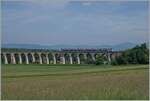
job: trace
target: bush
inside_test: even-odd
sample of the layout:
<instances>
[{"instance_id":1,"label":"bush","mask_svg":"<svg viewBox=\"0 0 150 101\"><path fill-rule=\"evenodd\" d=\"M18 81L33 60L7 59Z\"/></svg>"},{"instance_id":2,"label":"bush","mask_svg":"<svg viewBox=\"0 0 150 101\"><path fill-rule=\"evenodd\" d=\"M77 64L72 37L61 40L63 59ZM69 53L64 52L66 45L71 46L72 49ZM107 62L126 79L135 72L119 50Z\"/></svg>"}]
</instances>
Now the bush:
<instances>
[{"instance_id":1,"label":"bush","mask_svg":"<svg viewBox=\"0 0 150 101\"><path fill-rule=\"evenodd\" d=\"M141 44L140 46L137 46L131 49L127 50L124 52L123 52L122 56L116 57L116 62L119 64L148 64L149 62L149 50L146 46L146 43L143 43L145 44ZM113 64L116 64L115 61L112 61L115 63L111 63Z\"/></svg>"},{"instance_id":2,"label":"bush","mask_svg":"<svg viewBox=\"0 0 150 101\"><path fill-rule=\"evenodd\" d=\"M103 56L103 55L99 55L96 57L96 61L95 64L98 65L104 64L105 62L108 63L106 57Z\"/></svg>"},{"instance_id":3,"label":"bush","mask_svg":"<svg viewBox=\"0 0 150 101\"><path fill-rule=\"evenodd\" d=\"M88 59L84 62L87 64L95 64L95 60L94 62L92 59Z\"/></svg>"},{"instance_id":4,"label":"bush","mask_svg":"<svg viewBox=\"0 0 150 101\"><path fill-rule=\"evenodd\" d=\"M101 59L97 59L95 63L97 65L105 64L103 63L105 62Z\"/></svg>"},{"instance_id":5,"label":"bush","mask_svg":"<svg viewBox=\"0 0 150 101\"><path fill-rule=\"evenodd\" d=\"M115 60L117 59L113 59L111 62L112 65L118 65L117 61Z\"/></svg>"}]
</instances>

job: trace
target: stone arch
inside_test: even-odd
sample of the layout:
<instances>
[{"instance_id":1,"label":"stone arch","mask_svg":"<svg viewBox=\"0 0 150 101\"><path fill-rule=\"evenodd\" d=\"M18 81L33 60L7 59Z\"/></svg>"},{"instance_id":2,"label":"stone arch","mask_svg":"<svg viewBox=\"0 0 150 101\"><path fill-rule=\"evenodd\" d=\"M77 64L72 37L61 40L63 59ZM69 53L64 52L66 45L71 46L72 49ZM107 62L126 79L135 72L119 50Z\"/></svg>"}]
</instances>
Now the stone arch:
<instances>
[{"instance_id":1,"label":"stone arch","mask_svg":"<svg viewBox=\"0 0 150 101\"><path fill-rule=\"evenodd\" d=\"M11 54L10 53L6 53L7 61L8 59L8 64L9 64L13 63L11 61Z\"/></svg>"},{"instance_id":2,"label":"stone arch","mask_svg":"<svg viewBox=\"0 0 150 101\"><path fill-rule=\"evenodd\" d=\"M87 53L87 58L85 62L85 64L93 64L94 62L93 58L92 60L92 55L89 53Z\"/></svg>"},{"instance_id":3,"label":"stone arch","mask_svg":"<svg viewBox=\"0 0 150 101\"><path fill-rule=\"evenodd\" d=\"M77 54L73 53L72 54L72 58L73 64L77 64Z\"/></svg>"},{"instance_id":4,"label":"stone arch","mask_svg":"<svg viewBox=\"0 0 150 101\"><path fill-rule=\"evenodd\" d=\"M43 64L47 64L46 55L47 54L41 53L42 62Z\"/></svg>"},{"instance_id":5,"label":"stone arch","mask_svg":"<svg viewBox=\"0 0 150 101\"><path fill-rule=\"evenodd\" d=\"M60 55L61 54L57 53L55 55L56 60L56 64L60 64L61 62Z\"/></svg>"},{"instance_id":6,"label":"stone arch","mask_svg":"<svg viewBox=\"0 0 150 101\"><path fill-rule=\"evenodd\" d=\"M69 55L68 53L64 53L65 60L65 64L70 64L70 60Z\"/></svg>"},{"instance_id":7,"label":"stone arch","mask_svg":"<svg viewBox=\"0 0 150 101\"><path fill-rule=\"evenodd\" d=\"M39 54L37 53L34 54L35 60L35 64L40 64L40 61Z\"/></svg>"},{"instance_id":8,"label":"stone arch","mask_svg":"<svg viewBox=\"0 0 150 101\"><path fill-rule=\"evenodd\" d=\"M18 53L14 53L15 61L16 59L16 64L19 64L19 54Z\"/></svg>"},{"instance_id":9,"label":"stone arch","mask_svg":"<svg viewBox=\"0 0 150 101\"><path fill-rule=\"evenodd\" d=\"M80 64L84 64L85 62L84 54L83 53L79 53L80 63Z\"/></svg>"},{"instance_id":10,"label":"stone arch","mask_svg":"<svg viewBox=\"0 0 150 101\"><path fill-rule=\"evenodd\" d=\"M5 64L5 61L4 54L1 54L1 63L4 64Z\"/></svg>"},{"instance_id":11,"label":"stone arch","mask_svg":"<svg viewBox=\"0 0 150 101\"><path fill-rule=\"evenodd\" d=\"M33 62L32 54L30 53L27 54L29 63L30 64L34 63Z\"/></svg>"},{"instance_id":12,"label":"stone arch","mask_svg":"<svg viewBox=\"0 0 150 101\"><path fill-rule=\"evenodd\" d=\"M48 55L49 63L52 64L54 63L53 57L52 53L48 53Z\"/></svg>"},{"instance_id":13,"label":"stone arch","mask_svg":"<svg viewBox=\"0 0 150 101\"><path fill-rule=\"evenodd\" d=\"M24 53L21 53L22 64L26 64L26 58Z\"/></svg>"},{"instance_id":14,"label":"stone arch","mask_svg":"<svg viewBox=\"0 0 150 101\"><path fill-rule=\"evenodd\" d=\"M90 53L92 60L92 61L96 61L96 59L97 53Z\"/></svg>"},{"instance_id":15,"label":"stone arch","mask_svg":"<svg viewBox=\"0 0 150 101\"><path fill-rule=\"evenodd\" d=\"M31 54L32 58L32 63L35 64L36 64L35 59L35 53L34 52L32 52L28 54Z\"/></svg>"},{"instance_id":16,"label":"stone arch","mask_svg":"<svg viewBox=\"0 0 150 101\"><path fill-rule=\"evenodd\" d=\"M59 53L60 58L59 56L60 60L59 64L65 64L65 58L63 53Z\"/></svg>"},{"instance_id":17,"label":"stone arch","mask_svg":"<svg viewBox=\"0 0 150 101\"><path fill-rule=\"evenodd\" d=\"M90 53L87 53L87 59L91 59L92 61L92 57Z\"/></svg>"}]
</instances>

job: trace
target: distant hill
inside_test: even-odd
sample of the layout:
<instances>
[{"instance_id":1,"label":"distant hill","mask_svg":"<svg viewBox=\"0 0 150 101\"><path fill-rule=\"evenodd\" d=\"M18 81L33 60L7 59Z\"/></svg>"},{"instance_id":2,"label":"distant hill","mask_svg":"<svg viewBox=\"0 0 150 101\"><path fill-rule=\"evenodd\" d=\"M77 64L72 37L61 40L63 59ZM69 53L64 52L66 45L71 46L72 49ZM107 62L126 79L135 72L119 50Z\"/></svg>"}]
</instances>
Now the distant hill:
<instances>
[{"instance_id":1,"label":"distant hill","mask_svg":"<svg viewBox=\"0 0 150 101\"><path fill-rule=\"evenodd\" d=\"M114 45L94 45L96 46L92 45L50 45L52 46L44 45L30 44L3 44L1 45L3 49L4 48L19 48L34 49L54 49L69 48L111 48L115 51L125 50L131 48L132 48L138 44L128 43L120 43L122 44Z\"/></svg>"},{"instance_id":2,"label":"distant hill","mask_svg":"<svg viewBox=\"0 0 150 101\"><path fill-rule=\"evenodd\" d=\"M117 51L118 50L124 50L132 48L136 46L138 44L128 43L121 43L123 44L114 45L112 48L112 49Z\"/></svg>"}]
</instances>

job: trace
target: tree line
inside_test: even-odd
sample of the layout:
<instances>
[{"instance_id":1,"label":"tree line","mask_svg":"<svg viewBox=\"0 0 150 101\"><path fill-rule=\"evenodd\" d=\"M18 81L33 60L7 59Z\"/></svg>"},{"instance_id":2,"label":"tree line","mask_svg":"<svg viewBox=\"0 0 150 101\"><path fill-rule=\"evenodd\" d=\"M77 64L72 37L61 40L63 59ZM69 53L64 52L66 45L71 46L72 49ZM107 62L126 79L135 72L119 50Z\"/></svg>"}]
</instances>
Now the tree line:
<instances>
[{"instance_id":1,"label":"tree line","mask_svg":"<svg viewBox=\"0 0 150 101\"><path fill-rule=\"evenodd\" d=\"M105 57L101 56L100 55L97 59L96 57L96 61L95 64L97 65L106 63L109 64L116 65L131 64L149 64L149 49L146 44L147 43L143 43L143 44L135 46L134 48L130 49L124 51L121 56L119 56L114 59L112 59L111 63L108 63L108 61L106 61Z\"/></svg>"}]
</instances>

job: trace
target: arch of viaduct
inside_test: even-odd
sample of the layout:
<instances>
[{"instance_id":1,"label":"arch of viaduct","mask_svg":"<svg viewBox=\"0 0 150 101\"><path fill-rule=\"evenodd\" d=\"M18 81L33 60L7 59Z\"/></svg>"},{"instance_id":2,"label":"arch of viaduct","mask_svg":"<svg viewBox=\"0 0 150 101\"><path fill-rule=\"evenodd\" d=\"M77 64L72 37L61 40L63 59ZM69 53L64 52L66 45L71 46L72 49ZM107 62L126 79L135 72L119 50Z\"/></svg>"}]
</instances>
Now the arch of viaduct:
<instances>
[{"instance_id":1,"label":"arch of viaduct","mask_svg":"<svg viewBox=\"0 0 150 101\"><path fill-rule=\"evenodd\" d=\"M44 50L40 51L36 50L37 51L31 50L23 51L25 50L17 51L2 51L1 55L1 59L3 64L86 64L87 59L88 60L95 61L97 57L99 54L104 56L109 60L107 61L111 61L111 59L116 57L119 54L116 52L112 52L112 49L63 49L59 50Z\"/></svg>"}]
</instances>

